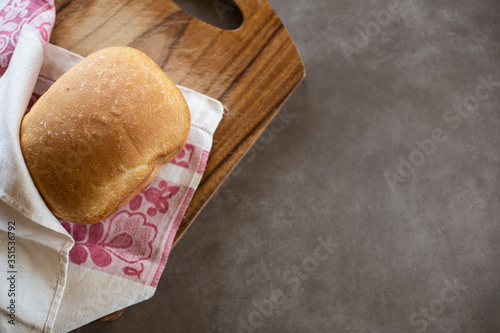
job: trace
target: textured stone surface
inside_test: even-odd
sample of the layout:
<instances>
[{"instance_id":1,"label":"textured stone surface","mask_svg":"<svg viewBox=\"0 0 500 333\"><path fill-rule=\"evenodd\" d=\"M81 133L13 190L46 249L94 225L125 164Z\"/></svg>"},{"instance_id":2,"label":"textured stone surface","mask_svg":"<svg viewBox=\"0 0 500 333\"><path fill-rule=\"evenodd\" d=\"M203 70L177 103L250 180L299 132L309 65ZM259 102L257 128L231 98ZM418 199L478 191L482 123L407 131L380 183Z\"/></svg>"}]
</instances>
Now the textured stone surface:
<instances>
[{"instance_id":1,"label":"textured stone surface","mask_svg":"<svg viewBox=\"0 0 500 333\"><path fill-rule=\"evenodd\" d=\"M121 318L111 323L95 322L74 332L350 332L354 333L425 332L465 332L492 333L500 331L499 199L500 137L500 2L489 0L402 1L396 12L390 1L337 0L270 0L294 39L302 55L308 76L254 149L256 153L244 160L172 253L154 299L129 308ZM477 105L473 104L480 77L497 82L478 89ZM373 14L389 8L396 14L379 17L383 25L376 23ZM358 29L370 32L370 40L363 38Z\"/></svg>"}]
</instances>

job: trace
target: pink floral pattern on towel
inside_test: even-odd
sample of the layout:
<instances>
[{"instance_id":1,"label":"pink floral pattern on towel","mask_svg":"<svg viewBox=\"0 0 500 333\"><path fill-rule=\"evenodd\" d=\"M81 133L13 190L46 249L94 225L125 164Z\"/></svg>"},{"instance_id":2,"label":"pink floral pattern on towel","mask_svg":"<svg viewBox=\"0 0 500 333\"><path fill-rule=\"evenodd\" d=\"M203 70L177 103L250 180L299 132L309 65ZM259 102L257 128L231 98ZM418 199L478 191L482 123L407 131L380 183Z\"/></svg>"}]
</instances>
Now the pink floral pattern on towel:
<instances>
[{"instance_id":1,"label":"pink floral pattern on towel","mask_svg":"<svg viewBox=\"0 0 500 333\"><path fill-rule=\"evenodd\" d=\"M70 252L69 257L71 262L78 265L85 264L87 260L98 267L108 267L115 261L123 264L122 270L125 275L136 276L139 280L144 269L144 263L151 258L153 247L153 243L156 239L158 234L158 228L153 224L147 222L146 216L142 213L132 213L126 210L122 210L111 218L110 220L90 225L80 225L76 224L72 225L66 221L61 223L69 233L73 235L75 241L75 245ZM140 263L140 269L128 266L136 263Z\"/></svg>"},{"instance_id":2,"label":"pink floral pattern on towel","mask_svg":"<svg viewBox=\"0 0 500 333\"><path fill-rule=\"evenodd\" d=\"M125 207L108 219L91 225L82 225L61 221L64 228L71 234L75 241L75 245L69 253L70 263L124 277L145 284L156 286L171 248L174 237L184 213L191 198L194 193L194 189L177 184L171 181L156 177L149 185L128 203ZM198 163L204 163L201 159L197 158Z\"/></svg>"},{"instance_id":3,"label":"pink floral pattern on towel","mask_svg":"<svg viewBox=\"0 0 500 333\"><path fill-rule=\"evenodd\" d=\"M54 1L50 0L11 0L5 7L0 10L0 77L4 74L7 68L19 38L19 36L24 27L28 25L33 27L38 34L39 38L43 41L43 45L48 42L53 28L55 17Z\"/></svg>"}]
</instances>

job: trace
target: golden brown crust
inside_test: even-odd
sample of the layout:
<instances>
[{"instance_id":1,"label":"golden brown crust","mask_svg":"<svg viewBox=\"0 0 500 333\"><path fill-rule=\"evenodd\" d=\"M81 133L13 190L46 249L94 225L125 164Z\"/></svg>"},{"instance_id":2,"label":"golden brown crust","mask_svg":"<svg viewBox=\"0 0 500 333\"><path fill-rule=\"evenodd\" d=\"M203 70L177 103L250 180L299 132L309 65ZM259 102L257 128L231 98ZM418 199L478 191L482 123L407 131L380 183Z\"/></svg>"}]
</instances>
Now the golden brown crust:
<instances>
[{"instance_id":1,"label":"golden brown crust","mask_svg":"<svg viewBox=\"0 0 500 333\"><path fill-rule=\"evenodd\" d=\"M36 186L51 211L58 217L71 222L88 224L101 221L121 208L151 181L157 173L161 165L173 159L186 143L190 128L190 113L186 102L178 88L148 56L138 50L127 47L112 47L93 53L58 79L38 101L24 118L21 125L21 146L26 163Z\"/></svg>"}]
</instances>

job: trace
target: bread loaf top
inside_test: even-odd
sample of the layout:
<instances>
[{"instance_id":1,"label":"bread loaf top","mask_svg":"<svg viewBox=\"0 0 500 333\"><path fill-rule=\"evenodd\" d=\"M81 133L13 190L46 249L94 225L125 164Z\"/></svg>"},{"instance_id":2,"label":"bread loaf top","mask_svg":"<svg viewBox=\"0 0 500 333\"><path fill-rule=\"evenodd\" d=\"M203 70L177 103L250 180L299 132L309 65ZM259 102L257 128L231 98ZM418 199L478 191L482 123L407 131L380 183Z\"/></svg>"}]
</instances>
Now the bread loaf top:
<instances>
[{"instance_id":1,"label":"bread loaf top","mask_svg":"<svg viewBox=\"0 0 500 333\"><path fill-rule=\"evenodd\" d=\"M127 47L111 47L91 54L58 79L36 103L22 121L20 135L21 147L25 161L35 184L53 215L70 222L88 224L103 220L121 208L144 188L156 175L160 167L174 158L186 143L190 128L190 114L188 106L180 90L150 58L139 50Z\"/></svg>"}]
</instances>

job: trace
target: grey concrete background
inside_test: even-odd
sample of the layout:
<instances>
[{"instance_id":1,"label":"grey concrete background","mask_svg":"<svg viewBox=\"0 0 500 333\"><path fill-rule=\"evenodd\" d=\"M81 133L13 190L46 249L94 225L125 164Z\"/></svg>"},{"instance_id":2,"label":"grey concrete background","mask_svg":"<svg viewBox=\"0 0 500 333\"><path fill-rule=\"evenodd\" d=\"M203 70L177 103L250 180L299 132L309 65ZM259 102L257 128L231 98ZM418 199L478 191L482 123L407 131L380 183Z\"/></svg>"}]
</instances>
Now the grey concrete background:
<instances>
[{"instance_id":1,"label":"grey concrete background","mask_svg":"<svg viewBox=\"0 0 500 333\"><path fill-rule=\"evenodd\" d=\"M500 2L492 0L401 1L400 11L376 20L372 12L388 11L389 0L269 0L294 39L302 55L308 76L283 109L291 120L283 129L278 118L255 148L255 159L243 161L237 172L218 193L172 253L153 299L129 308L121 318L111 323L94 322L74 332L396 332L500 332L499 200L500 136L500 69ZM494 82L478 88L480 77ZM369 41L358 31L369 31ZM320 244L327 242L336 243L324 248ZM345 55L352 52L350 62Z\"/></svg>"}]
</instances>

